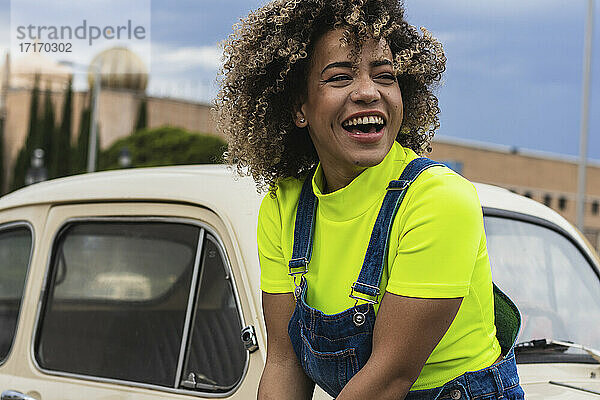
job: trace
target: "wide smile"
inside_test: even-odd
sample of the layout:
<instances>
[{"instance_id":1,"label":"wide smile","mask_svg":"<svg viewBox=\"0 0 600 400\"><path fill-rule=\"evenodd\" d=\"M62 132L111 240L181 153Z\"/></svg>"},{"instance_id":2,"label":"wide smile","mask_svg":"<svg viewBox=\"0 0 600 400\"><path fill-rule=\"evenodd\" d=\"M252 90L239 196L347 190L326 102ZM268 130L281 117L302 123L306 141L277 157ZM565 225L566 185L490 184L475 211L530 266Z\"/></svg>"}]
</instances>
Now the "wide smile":
<instances>
[{"instance_id":1,"label":"wide smile","mask_svg":"<svg viewBox=\"0 0 600 400\"><path fill-rule=\"evenodd\" d=\"M380 112L363 112L362 113L354 114L349 117L342 122L342 127L353 140L365 143L374 143L379 141L383 136L384 129L386 125L386 119Z\"/></svg>"},{"instance_id":2,"label":"wide smile","mask_svg":"<svg viewBox=\"0 0 600 400\"><path fill-rule=\"evenodd\" d=\"M371 133L371 134L380 132L385 125L385 119L380 115L364 115L362 116L354 116L349 118L342 122L342 126L347 132L358 135Z\"/></svg>"}]
</instances>

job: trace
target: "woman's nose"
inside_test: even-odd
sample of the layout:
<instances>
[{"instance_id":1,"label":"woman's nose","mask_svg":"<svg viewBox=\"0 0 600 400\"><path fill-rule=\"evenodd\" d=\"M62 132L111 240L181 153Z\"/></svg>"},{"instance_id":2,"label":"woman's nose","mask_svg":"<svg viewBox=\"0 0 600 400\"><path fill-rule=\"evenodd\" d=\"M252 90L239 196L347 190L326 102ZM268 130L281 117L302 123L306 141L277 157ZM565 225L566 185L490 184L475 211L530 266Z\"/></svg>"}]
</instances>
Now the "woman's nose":
<instances>
[{"instance_id":1,"label":"woman's nose","mask_svg":"<svg viewBox=\"0 0 600 400\"><path fill-rule=\"evenodd\" d=\"M351 100L354 102L358 102L371 103L380 99L381 95L375 83L370 79L358 79L351 95Z\"/></svg>"}]
</instances>

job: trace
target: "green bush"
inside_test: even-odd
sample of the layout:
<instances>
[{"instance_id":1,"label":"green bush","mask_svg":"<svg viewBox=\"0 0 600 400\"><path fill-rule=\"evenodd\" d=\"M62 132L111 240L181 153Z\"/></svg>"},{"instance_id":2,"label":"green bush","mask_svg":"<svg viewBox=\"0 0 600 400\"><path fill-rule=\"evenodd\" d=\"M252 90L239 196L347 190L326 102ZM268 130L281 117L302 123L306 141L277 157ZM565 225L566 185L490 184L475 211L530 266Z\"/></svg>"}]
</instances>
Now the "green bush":
<instances>
[{"instance_id":1,"label":"green bush","mask_svg":"<svg viewBox=\"0 0 600 400\"><path fill-rule=\"evenodd\" d=\"M226 144L223 140L216 136L192 132L179 128L166 126L160 128L140 130L129 136L121 139L112 144L109 148L101 152L99 159L99 165L101 170L120 168L118 161L119 155L123 148L127 148L131 155L132 167L144 167L174 165L219 163L223 163L223 153L226 149Z\"/></svg>"}]
</instances>

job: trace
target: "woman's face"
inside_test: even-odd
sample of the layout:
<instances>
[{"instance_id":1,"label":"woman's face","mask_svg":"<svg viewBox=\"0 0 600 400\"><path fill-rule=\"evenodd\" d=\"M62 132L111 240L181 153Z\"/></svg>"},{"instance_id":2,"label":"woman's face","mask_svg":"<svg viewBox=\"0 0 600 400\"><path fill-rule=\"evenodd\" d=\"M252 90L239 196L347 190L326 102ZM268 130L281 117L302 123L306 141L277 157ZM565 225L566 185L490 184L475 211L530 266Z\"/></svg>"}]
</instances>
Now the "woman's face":
<instances>
[{"instance_id":1,"label":"woman's face","mask_svg":"<svg viewBox=\"0 0 600 400\"><path fill-rule=\"evenodd\" d=\"M391 148L402 123L403 113L402 95L393 70L391 51L385 40L368 40L363 45L355 65L350 59L351 46L343 46L340 42L343 32L342 28L328 32L316 42L307 80L307 96L296 115L296 124L300 127L308 126L310 136L314 144L326 176L328 172L352 179L364 169L380 163Z\"/></svg>"}]
</instances>

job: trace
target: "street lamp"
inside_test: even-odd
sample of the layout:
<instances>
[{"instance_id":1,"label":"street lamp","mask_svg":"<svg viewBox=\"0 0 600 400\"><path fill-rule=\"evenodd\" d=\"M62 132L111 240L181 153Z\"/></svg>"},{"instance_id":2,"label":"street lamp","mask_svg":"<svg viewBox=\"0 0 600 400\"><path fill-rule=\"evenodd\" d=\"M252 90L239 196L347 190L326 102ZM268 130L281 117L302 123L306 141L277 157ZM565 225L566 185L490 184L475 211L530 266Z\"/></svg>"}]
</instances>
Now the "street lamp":
<instances>
[{"instance_id":1,"label":"street lamp","mask_svg":"<svg viewBox=\"0 0 600 400\"><path fill-rule=\"evenodd\" d=\"M47 170L44 165L44 150L37 147L33 152L31 160L31 165L28 169L26 173L25 180L25 185L28 186L32 184L44 181L48 178L47 174Z\"/></svg>"},{"instance_id":2,"label":"street lamp","mask_svg":"<svg viewBox=\"0 0 600 400\"><path fill-rule=\"evenodd\" d=\"M122 168L130 168L132 163L131 153L127 147L123 147L120 151L118 159L118 163L121 169Z\"/></svg>"},{"instance_id":3,"label":"street lamp","mask_svg":"<svg viewBox=\"0 0 600 400\"><path fill-rule=\"evenodd\" d=\"M94 172L96 167L97 145L97 105L100 88L100 71L102 63L100 59L96 64L92 64L89 66L93 69L94 75L94 80L92 96L91 113L90 121L91 121L88 151L88 155L87 172Z\"/></svg>"},{"instance_id":4,"label":"street lamp","mask_svg":"<svg viewBox=\"0 0 600 400\"><path fill-rule=\"evenodd\" d=\"M590 87L591 75L592 49L593 29L594 21L593 17L594 11L594 0L588 0L588 5L586 27L584 50L583 75L582 100L582 113L580 137L580 155L578 171L577 207L577 214L576 223L579 230L583 233L584 229L586 182L587 150L587 143L589 126L589 109Z\"/></svg>"},{"instance_id":5,"label":"street lamp","mask_svg":"<svg viewBox=\"0 0 600 400\"><path fill-rule=\"evenodd\" d=\"M97 63L89 65L93 72L94 79L93 82L91 104L90 126L89 133L88 154L87 163L87 172L94 172L96 168L97 146L97 107L100 88L100 81L102 61L100 59ZM80 64L70 61L59 61L58 64L67 65L72 67L87 68L85 65Z\"/></svg>"}]
</instances>

